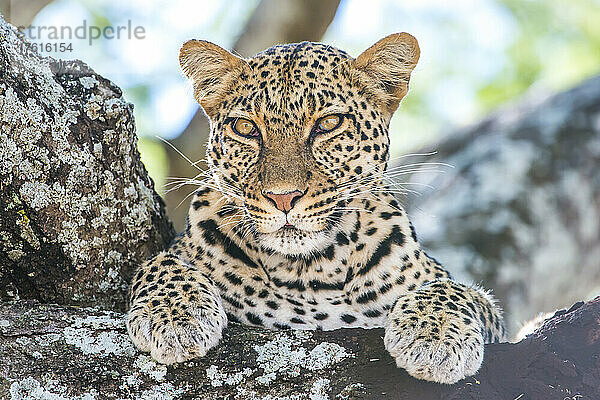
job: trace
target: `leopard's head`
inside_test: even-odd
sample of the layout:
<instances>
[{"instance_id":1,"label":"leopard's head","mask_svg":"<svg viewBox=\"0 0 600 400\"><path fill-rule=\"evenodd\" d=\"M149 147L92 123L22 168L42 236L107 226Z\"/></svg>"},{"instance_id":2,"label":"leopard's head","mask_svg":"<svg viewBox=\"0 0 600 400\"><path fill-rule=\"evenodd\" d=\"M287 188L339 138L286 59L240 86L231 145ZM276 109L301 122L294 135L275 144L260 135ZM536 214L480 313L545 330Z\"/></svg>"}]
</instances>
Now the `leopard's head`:
<instances>
[{"instance_id":1,"label":"leopard's head","mask_svg":"<svg viewBox=\"0 0 600 400\"><path fill-rule=\"evenodd\" d=\"M180 52L180 64L185 74L194 84L195 97L210 119L211 132L207 155L211 176L221 192L243 212L245 225L255 236L263 248L289 255L306 255L326 248L335 240L336 228L345 213L350 212L349 199L368 186L369 178L384 170L389 156L388 122L408 90L410 75L420 57L416 39L407 33L398 33L382 39L354 59L345 52L323 44L307 42L272 47L248 59L241 58L210 42L194 40L185 43Z\"/></svg>"}]
</instances>

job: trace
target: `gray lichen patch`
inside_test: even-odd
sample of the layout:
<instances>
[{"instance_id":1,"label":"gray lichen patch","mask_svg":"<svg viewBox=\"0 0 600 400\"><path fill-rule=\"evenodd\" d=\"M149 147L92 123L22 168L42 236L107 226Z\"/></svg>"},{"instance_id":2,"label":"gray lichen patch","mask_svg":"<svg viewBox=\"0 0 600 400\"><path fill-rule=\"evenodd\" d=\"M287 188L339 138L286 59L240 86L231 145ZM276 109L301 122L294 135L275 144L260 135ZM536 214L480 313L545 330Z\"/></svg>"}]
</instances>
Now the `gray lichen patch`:
<instances>
[{"instance_id":1,"label":"gray lichen patch","mask_svg":"<svg viewBox=\"0 0 600 400\"><path fill-rule=\"evenodd\" d=\"M344 347L334 343L322 342L313 348L308 355L304 363L304 365L308 370L315 371L324 369L338 363L348 357L352 357L352 355L348 353Z\"/></svg>"},{"instance_id":2,"label":"gray lichen patch","mask_svg":"<svg viewBox=\"0 0 600 400\"><path fill-rule=\"evenodd\" d=\"M311 388L309 399L312 400L329 400L330 396L328 394L331 380L324 378L318 378L313 384Z\"/></svg>"},{"instance_id":3,"label":"gray lichen patch","mask_svg":"<svg viewBox=\"0 0 600 400\"><path fill-rule=\"evenodd\" d=\"M111 331L98 331L84 327L80 328L66 327L63 333L63 339L67 344L76 346L83 354L97 354L103 357L114 355L123 355L132 356L136 351L131 341L127 335Z\"/></svg>"},{"instance_id":4,"label":"gray lichen patch","mask_svg":"<svg viewBox=\"0 0 600 400\"><path fill-rule=\"evenodd\" d=\"M332 398L329 393L330 385L330 380L325 378L320 378L314 381L308 392L300 392L287 395L267 394L262 394L252 390L242 387L237 387L235 399L254 400L331 400ZM345 397L336 396L335 399L342 399Z\"/></svg>"},{"instance_id":5,"label":"gray lichen patch","mask_svg":"<svg viewBox=\"0 0 600 400\"><path fill-rule=\"evenodd\" d=\"M334 343L323 342L314 347L310 352L304 347L300 345L300 341L288 334L282 334L273 340L262 345L256 345L254 348L258 355L257 360L258 365L263 369L264 373L255 379L260 383L267 385L272 381L278 378L278 373L291 377L296 377L300 375L303 369L311 371L321 370L330 367L351 356L344 347Z\"/></svg>"},{"instance_id":6,"label":"gray lichen patch","mask_svg":"<svg viewBox=\"0 0 600 400\"><path fill-rule=\"evenodd\" d=\"M100 398L95 391L75 396L69 396L66 394L67 390L66 388L52 383L51 381L44 385L33 377L28 377L28 378L12 383L9 391L11 396L9 400L95 400Z\"/></svg>"},{"instance_id":7,"label":"gray lichen patch","mask_svg":"<svg viewBox=\"0 0 600 400\"><path fill-rule=\"evenodd\" d=\"M206 369L206 373L207 377L210 381L213 387L219 387L225 385L238 385L246 380L247 377L251 376L255 372L250 368L244 368L243 370L236 372L226 372L220 371L216 365L212 365Z\"/></svg>"},{"instance_id":8,"label":"gray lichen patch","mask_svg":"<svg viewBox=\"0 0 600 400\"><path fill-rule=\"evenodd\" d=\"M24 182L21 186L19 192L24 201L29 204L29 206L36 210L39 210L51 204L52 200L52 190L46 183L42 182Z\"/></svg>"},{"instance_id":9,"label":"gray lichen patch","mask_svg":"<svg viewBox=\"0 0 600 400\"><path fill-rule=\"evenodd\" d=\"M79 81L84 88L87 89L91 89L98 85L99 83L97 79L91 76L85 76L79 78Z\"/></svg>"},{"instance_id":10,"label":"gray lichen patch","mask_svg":"<svg viewBox=\"0 0 600 400\"><path fill-rule=\"evenodd\" d=\"M150 356L146 355L139 355L135 361L134 366L140 371L146 375L159 382L163 381L167 373L167 367L154 361Z\"/></svg>"},{"instance_id":11,"label":"gray lichen patch","mask_svg":"<svg viewBox=\"0 0 600 400\"><path fill-rule=\"evenodd\" d=\"M342 391L335 396L336 400L349 400L353 398L355 398L355 394L364 391L365 387L363 384L359 383L353 383L344 387Z\"/></svg>"},{"instance_id":12,"label":"gray lichen patch","mask_svg":"<svg viewBox=\"0 0 600 400\"><path fill-rule=\"evenodd\" d=\"M178 388L174 387L171 383L165 383L158 385L156 385L149 389L144 391L139 395L134 398L137 400L174 400L178 399L185 390L184 388Z\"/></svg>"}]
</instances>

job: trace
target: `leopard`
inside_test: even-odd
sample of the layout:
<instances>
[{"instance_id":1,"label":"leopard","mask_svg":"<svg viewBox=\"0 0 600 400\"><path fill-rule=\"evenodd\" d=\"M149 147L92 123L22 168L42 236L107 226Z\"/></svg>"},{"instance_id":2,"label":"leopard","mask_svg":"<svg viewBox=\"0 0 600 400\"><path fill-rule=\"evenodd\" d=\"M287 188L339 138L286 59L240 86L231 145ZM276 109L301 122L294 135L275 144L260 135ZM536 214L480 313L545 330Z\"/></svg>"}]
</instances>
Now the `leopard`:
<instances>
[{"instance_id":1,"label":"leopard","mask_svg":"<svg viewBox=\"0 0 600 400\"><path fill-rule=\"evenodd\" d=\"M134 344L162 364L171 364L205 356L220 340L229 321L277 330L332 330L344 328L384 328L383 344L397 365L416 378L449 385L476 373L483 362L484 344L504 341L506 333L500 306L490 292L473 283L461 283L422 249L410 220L390 181L390 120L408 91L410 78L420 56L418 41L409 33L396 33L381 39L355 58L333 46L312 42L276 45L246 59L213 43L194 39L183 44L179 56L180 68L193 86L194 97L211 123L205 159L207 166L189 181L195 184L185 228L167 249L143 263L134 274L130 289L126 327Z\"/></svg>"}]
</instances>

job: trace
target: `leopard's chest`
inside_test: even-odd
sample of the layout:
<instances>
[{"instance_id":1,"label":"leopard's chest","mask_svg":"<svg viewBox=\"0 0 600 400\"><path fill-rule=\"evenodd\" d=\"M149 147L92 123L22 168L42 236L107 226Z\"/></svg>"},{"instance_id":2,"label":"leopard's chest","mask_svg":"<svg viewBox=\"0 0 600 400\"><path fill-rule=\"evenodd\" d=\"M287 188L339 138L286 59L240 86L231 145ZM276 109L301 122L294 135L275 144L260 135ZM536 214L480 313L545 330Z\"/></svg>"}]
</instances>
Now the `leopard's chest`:
<instances>
[{"instance_id":1,"label":"leopard's chest","mask_svg":"<svg viewBox=\"0 0 600 400\"><path fill-rule=\"evenodd\" d=\"M328 330L346 327L384 327L387 314L399 297L420 287L424 282L435 279L441 267L433 266L410 233L410 225L404 213L382 213L381 220L364 216L345 227L343 234L334 235L336 241L325 251L313 255L308 259L299 260L280 254L261 250L259 245L245 246L243 256L234 256L218 242L210 246L213 259L207 263L212 278L220 292L223 305L231 319L243 323L279 329L319 329Z\"/></svg>"},{"instance_id":2,"label":"leopard's chest","mask_svg":"<svg viewBox=\"0 0 600 400\"><path fill-rule=\"evenodd\" d=\"M383 326L389 307L382 303L372 304L367 307L362 304L352 300L345 292L337 290L324 290L316 291L309 289L299 292L293 292L288 289L275 288L266 286L261 290L257 290L257 296L247 296L243 298L227 290L221 293L224 307L230 318L242 323L263 326L273 329L298 329L313 330L317 329L326 330L355 327L370 328Z\"/></svg>"},{"instance_id":3,"label":"leopard's chest","mask_svg":"<svg viewBox=\"0 0 600 400\"><path fill-rule=\"evenodd\" d=\"M324 280L315 274L303 276L270 274L266 271L253 271L244 275L238 270L236 284L232 284L231 280L219 286L224 306L231 319L244 323L279 329L291 328L296 329L316 329L329 330L348 327L380 327L384 325L387 314L398 297L406 293L406 286L398 283L398 264L391 261L397 256L391 254L379 262L376 268L363 274L357 274L358 266L351 266L341 272L341 278L331 277L326 273ZM323 261L318 268L325 272L338 268ZM226 280L234 274L225 272Z\"/></svg>"}]
</instances>

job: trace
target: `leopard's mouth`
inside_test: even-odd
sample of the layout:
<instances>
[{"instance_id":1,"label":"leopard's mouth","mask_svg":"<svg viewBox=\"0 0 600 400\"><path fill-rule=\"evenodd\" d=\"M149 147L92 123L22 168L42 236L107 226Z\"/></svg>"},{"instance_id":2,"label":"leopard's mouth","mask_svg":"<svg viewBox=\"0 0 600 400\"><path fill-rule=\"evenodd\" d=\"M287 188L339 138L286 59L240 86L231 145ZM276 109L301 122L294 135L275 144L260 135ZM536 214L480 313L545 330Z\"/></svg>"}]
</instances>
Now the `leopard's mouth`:
<instances>
[{"instance_id":1,"label":"leopard's mouth","mask_svg":"<svg viewBox=\"0 0 600 400\"><path fill-rule=\"evenodd\" d=\"M278 230L280 231L299 231L301 230L292 224L288 223L287 223Z\"/></svg>"},{"instance_id":2,"label":"leopard's mouth","mask_svg":"<svg viewBox=\"0 0 600 400\"><path fill-rule=\"evenodd\" d=\"M286 224L274 232L273 231L272 235L284 238L290 239L306 237L315 232L304 230L294 225L290 224Z\"/></svg>"},{"instance_id":3,"label":"leopard's mouth","mask_svg":"<svg viewBox=\"0 0 600 400\"><path fill-rule=\"evenodd\" d=\"M281 254L290 255L307 255L321 250L325 248L329 245L331 240L329 230L312 231L304 230L292 225L286 225L271 233L258 233L257 238L262 247L276 252Z\"/></svg>"},{"instance_id":4,"label":"leopard's mouth","mask_svg":"<svg viewBox=\"0 0 600 400\"><path fill-rule=\"evenodd\" d=\"M259 246L266 250L286 255L308 255L317 253L325 249L335 241L336 226L341 224L341 216L334 213L329 213L327 218L320 219L312 218L308 218L304 216L293 213L290 215L279 215L278 220L267 220L257 217L254 221L253 236Z\"/></svg>"}]
</instances>

